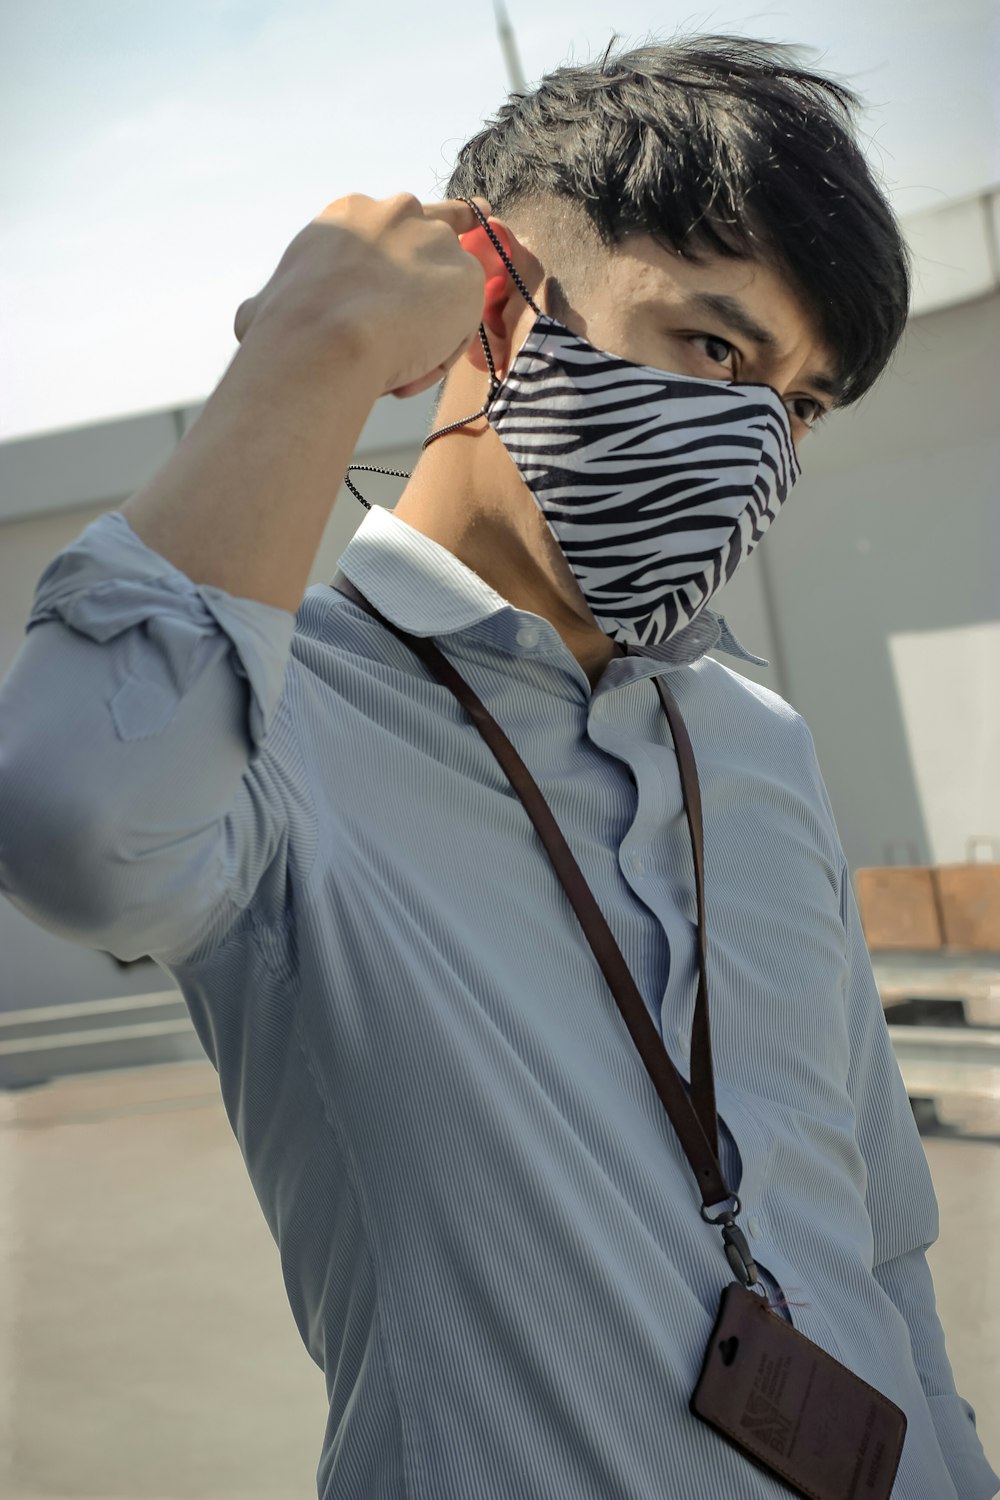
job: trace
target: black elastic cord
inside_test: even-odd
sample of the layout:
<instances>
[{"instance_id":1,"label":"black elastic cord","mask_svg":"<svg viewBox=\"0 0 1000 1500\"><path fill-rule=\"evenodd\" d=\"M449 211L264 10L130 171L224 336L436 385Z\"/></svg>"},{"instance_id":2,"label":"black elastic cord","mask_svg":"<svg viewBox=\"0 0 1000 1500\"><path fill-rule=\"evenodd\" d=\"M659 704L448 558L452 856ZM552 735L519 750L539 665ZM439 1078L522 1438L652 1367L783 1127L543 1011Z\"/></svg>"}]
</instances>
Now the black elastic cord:
<instances>
[{"instance_id":1,"label":"black elastic cord","mask_svg":"<svg viewBox=\"0 0 1000 1500\"><path fill-rule=\"evenodd\" d=\"M372 509L371 504L364 497L353 483L349 477L350 473L354 471L367 471L391 477L400 477L408 479L411 475L404 471L395 471L372 465L357 463L350 465L345 473L344 484L354 496L367 509Z\"/></svg>"},{"instance_id":2,"label":"black elastic cord","mask_svg":"<svg viewBox=\"0 0 1000 1500\"><path fill-rule=\"evenodd\" d=\"M487 362L490 378L490 386L482 407L474 414L437 430L428 435L422 443L422 450L426 448L430 442L486 415L501 384L496 371L484 326L480 323L479 336Z\"/></svg>"},{"instance_id":3,"label":"black elastic cord","mask_svg":"<svg viewBox=\"0 0 1000 1500\"><path fill-rule=\"evenodd\" d=\"M479 336L484 352L490 376L490 387L482 407L472 415L443 427L428 435L422 445L422 451L433 441L487 415L501 384L497 375L485 328L481 322L479 329ZM520 275L495 232L478 206L471 198L461 196L461 200L471 208L489 237L518 290L535 313L541 316L541 311L533 299Z\"/></svg>"},{"instance_id":4,"label":"black elastic cord","mask_svg":"<svg viewBox=\"0 0 1000 1500\"><path fill-rule=\"evenodd\" d=\"M472 199L462 196L461 200L469 206L478 217L482 226L487 233L516 286L528 304L536 314L541 315L541 310L537 306L495 232L482 212Z\"/></svg>"},{"instance_id":5,"label":"black elastic cord","mask_svg":"<svg viewBox=\"0 0 1000 1500\"><path fill-rule=\"evenodd\" d=\"M421 446L421 452L432 442L486 416L502 383L497 374L485 327L481 322L478 330L490 377L490 383L486 398L481 408L473 414L434 431L425 438ZM474 212L494 246L515 285L534 312L540 316L541 312L488 220L473 199L460 197ZM367 471L391 477L411 478L410 474L365 464L351 464L345 474L344 483L355 498L368 510L371 506L348 476L354 471Z\"/></svg>"}]
</instances>

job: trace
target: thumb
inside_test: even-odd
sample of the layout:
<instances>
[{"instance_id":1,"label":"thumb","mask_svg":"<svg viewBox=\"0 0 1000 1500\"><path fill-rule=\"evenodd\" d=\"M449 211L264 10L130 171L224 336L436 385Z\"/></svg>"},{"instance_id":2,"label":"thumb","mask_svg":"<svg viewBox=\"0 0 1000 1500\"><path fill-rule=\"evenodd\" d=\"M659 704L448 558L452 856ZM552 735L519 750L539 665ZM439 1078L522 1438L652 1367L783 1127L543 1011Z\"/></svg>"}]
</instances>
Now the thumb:
<instances>
[{"instance_id":1,"label":"thumb","mask_svg":"<svg viewBox=\"0 0 1000 1500\"><path fill-rule=\"evenodd\" d=\"M242 342L245 335L256 314L260 301L260 293L243 301L237 309L234 321L234 333L238 342Z\"/></svg>"}]
</instances>

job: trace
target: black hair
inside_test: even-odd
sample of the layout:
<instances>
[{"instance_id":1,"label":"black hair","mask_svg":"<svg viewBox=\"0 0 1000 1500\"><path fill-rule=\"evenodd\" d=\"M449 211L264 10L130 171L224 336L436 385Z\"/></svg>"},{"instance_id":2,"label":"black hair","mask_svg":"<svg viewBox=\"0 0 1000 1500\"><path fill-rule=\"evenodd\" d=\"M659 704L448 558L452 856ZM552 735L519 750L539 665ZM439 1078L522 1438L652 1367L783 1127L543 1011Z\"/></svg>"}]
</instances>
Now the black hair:
<instances>
[{"instance_id":1,"label":"black hair","mask_svg":"<svg viewBox=\"0 0 1000 1500\"><path fill-rule=\"evenodd\" d=\"M800 48L731 36L693 35L617 53L610 47L598 62L554 69L530 92L512 94L490 122L460 150L446 195L485 197L499 217L521 200L550 193L585 207L603 246L613 246L631 231L643 231L696 263L705 253L763 260L787 274L836 360L840 403L858 401L884 370L904 330L910 295L909 255L891 205L872 174L854 134L861 98L845 84L796 65Z\"/></svg>"}]
</instances>

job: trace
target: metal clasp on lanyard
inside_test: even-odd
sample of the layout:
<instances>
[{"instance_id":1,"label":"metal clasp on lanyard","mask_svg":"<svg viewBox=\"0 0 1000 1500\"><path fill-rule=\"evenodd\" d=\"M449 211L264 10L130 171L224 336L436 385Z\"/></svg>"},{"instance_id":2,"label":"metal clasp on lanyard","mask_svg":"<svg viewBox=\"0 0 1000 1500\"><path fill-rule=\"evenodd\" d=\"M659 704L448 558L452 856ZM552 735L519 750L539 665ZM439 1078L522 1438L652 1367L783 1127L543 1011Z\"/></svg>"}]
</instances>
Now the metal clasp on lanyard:
<instances>
[{"instance_id":1,"label":"metal clasp on lanyard","mask_svg":"<svg viewBox=\"0 0 1000 1500\"><path fill-rule=\"evenodd\" d=\"M703 1220L712 1225L721 1227L726 1257L737 1280L748 1288L761 1286L759 1273L743 1231L736 1222L736 1216L743 1210L739 1196L734 1194L731 1201L733 1206L724 1210L716 1216L712 1216L702 1204L700 1211Z\"/></svg>"}]
</instances>

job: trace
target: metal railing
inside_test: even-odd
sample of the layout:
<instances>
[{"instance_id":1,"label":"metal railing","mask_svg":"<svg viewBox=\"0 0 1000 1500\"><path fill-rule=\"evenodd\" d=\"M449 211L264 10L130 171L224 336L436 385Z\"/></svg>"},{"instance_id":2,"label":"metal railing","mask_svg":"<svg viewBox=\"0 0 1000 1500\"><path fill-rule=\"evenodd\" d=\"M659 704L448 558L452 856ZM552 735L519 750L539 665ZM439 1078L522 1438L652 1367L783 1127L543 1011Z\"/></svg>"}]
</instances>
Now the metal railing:
<instances>
[{"instance_id":1,"label":"metal railing","mask_svg":"<svg viewBox=\"0 0 1000 1500\"><path fill-rule=\"evenodd\" d=\"M0 1014L0 1089L21 1088L41 1084L61 1076L172 1061L192 1061L205 1056L179 989L154 993L35 1008Z\"/></svg>"},{"instance_id":2,"label":"metal railing","mask_svg":"<svg viewBox=\"0 0 1000 1500\"><path fill-rule=\"evenodd\" d=\"M947 1111L958 1101L995 1102L1000 1122L1000 954L875 953L872 961L901 1073L911 1098L934 1102ZM29 1087L68 1075L174 1061L200 1060L205 1056L179 989L141 995L27 1009L0 1015L0 1089Z\"/></svg>"}]
</instances>

